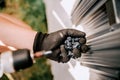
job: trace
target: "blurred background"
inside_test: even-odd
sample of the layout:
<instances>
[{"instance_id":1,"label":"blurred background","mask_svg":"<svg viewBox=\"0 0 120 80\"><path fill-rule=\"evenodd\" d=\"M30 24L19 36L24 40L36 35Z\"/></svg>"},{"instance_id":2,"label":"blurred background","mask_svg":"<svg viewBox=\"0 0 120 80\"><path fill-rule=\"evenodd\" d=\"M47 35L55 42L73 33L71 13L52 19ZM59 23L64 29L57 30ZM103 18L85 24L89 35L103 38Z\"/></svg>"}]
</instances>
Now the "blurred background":
<instances>
[{"instance_id":1,"label":"blurred background","mask_svg":"<svg viewBox=\"0 0 120 80\"><path fill-rule=\"evenodd\" d=\"M72 28L84 31L82 27L81 26L75 27L73 23L72 25L71 17L72 9L76 0L70 0L72 1L66 0L0 0L0 12L9 14L17 18L22 20L26 23L30 25L33 29L38 31L51 33L52 32L62 29L68 28ZM49 61L43 58L39 58L41 59L36 60L36 65L35 63L32 67L22 71L11 74L5 74L2 78L2 80L81 80L88 80L89 78L89 69L80 65L80 60L69 60L71 61L65 64L53 61Z\"/></svg>"},{"instance_id":2,"label":"blurred background","mask_svg":"<svg viewBox=\"0 0 120 80\"><path fill-rule=\"evenodd\" d=\"M47 24L45 12L45 6L43 2L43 0L0 0L0 12L2 13L6 13L11 15L17 18L22 20L26 23L30 25L35 30L43 32L47 32ZM12 80L12 79L15 80L53 80L53 76L52 76L50 67L49 63L46 59L42 58L37 60L36 61L36 62L32 67L25 70L14 73L10 75L7 74L7 77L5 74L0 80ZM9 76L9 79L8 78Z\"/></svg>"},{"instance_id":3,"label":"blurred background","mask_svg":"<svg viewBox=\"0 0 120 80\"><path fill-rule=\"evenodd\" d=\"M120 80L120 70L120 64L120 58L120 35L119 37L120 31L120 0L0 0L0 12L9 14L17 18L22 20L26 23L30 25L33 29L38 31L51 33L52 32L62 29L70 28L80 30L85 32L86 33L87 41L87 45L91 45L91 51L86 54L82 54L81 58L79 58L76 60L71 60L67 63L66 64L58 63L54 61L47 61L47 60L43 58L36 60L37 62L31 68L9 75L10 74L5 74L2 80L8 80L7 77L9 77L9 80L90 80L88 79L95 80L101 80L100 78L105 76L106 77L110 78L112 77L118 80ZM105 79L103 80L107 80L109 79Z\"/></svg>"}]
</instances>

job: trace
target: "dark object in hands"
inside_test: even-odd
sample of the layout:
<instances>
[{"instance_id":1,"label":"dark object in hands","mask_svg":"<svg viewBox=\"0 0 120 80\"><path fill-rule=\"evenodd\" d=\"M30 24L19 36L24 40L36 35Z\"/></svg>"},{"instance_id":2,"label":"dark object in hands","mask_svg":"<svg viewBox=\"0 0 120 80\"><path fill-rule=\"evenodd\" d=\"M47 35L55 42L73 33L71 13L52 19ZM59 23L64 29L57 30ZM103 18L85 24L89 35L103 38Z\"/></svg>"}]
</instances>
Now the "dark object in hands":
<instances>
[{"instance_id":1,"label":"dark object in hands","mask_svg":"<svg viewBox=\"0 0 120 80\"><path fill-rule=\"evenodd\" d=\"M86 41L86 40L87 39L83 38L78 37L80 38L76 37L75 38L73 37L67 37L67 38L64 43L66 51L67 51L68 55L66 55L73 58L77 58L81 56L81 52L86 53L84 52L88 51L87 45L85 45Z\"/></svg>"},{"instance_id":2,"label":"dark object in hands","mask_svg":"<svg viewBox=\"0 0 120 80\"><path fill-rule=\"evenodd\" d=\"M49 34L39 32L37 33L34 41L33 48L34 53L36 52L45 50L46 51L52 51L52 54L48 54L46 57L50 59L56 61L61 62L65 63L63 62L68 62L70 60L70 56L66 56L68 55L68 52L65 48L64 41L65 43L66 38L70 36L70 37L74 38L72 37L76 38L74 37L79 38L84 38L80 40L78 39L76 39L75 38L76 43L77 44L74 44L74 47L78 46L76 47L80 48L79 47L78 42L79 42L81 44L85 44L86 40L85 36L86 34L84 32L72 29L62 29L64 30L60 30ZM81 51L77 51L76 48L74 51L76 54L74 55L78 56L80 56L81 53ZM68 43L67 45L70 45L68 46L70 51L72 47L70 47L73 46L73 43L72 46L70 42L70 44ZM76 53L80 52L80 53L79 55ZM73 53L69 54L69 55L73 55L71 54ZM76 41L77 40L79 41L77 42L78 41ZM63 44L64 46L62 46Z\"/></svg>"}]
</instances>

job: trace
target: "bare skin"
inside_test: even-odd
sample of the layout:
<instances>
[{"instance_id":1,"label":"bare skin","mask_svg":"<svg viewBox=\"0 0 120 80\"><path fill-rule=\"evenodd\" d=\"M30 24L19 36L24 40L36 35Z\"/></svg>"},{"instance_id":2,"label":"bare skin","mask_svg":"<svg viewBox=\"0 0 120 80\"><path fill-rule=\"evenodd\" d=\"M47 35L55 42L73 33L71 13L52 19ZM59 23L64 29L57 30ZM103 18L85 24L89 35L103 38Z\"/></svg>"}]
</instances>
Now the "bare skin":
<instances>
[{"instance_id":1,"label":"bare skin","mask_svg":"<svg viewBox=\"0 0 120 80\"><path fill-rule=\"evenodd\" d=\"M7 46L11 46L16 48L17 49L26 48L31 50L33 49L33 45L35 34L36 36L36 31L32 30L32 28L28 25L12 16L6 14L2 14L1 12L0 17L0 40L4 42L6 46L4 46L0 45L0 52L2 52L10 50ZM35 55L36 58L41 56L42 53L41 52L37 52Z\"/></svg>"},{"instance_id":2,"label":"bare skin","mask_svg":"<svg viewBox=\"0 0 120 80\"><path fill-rule=\"evenodd\" d=\"M33 43L35 35L36 35L36 31L33 31L30 27L30 26L26 24L21 21L11 17L11 16L6 15L8 16L5 15L7 14L0 14L0 40L4 42L6 45L11 46L12 46L18 49L21 48L27 48L31 50L32 50Z\"/></svg>"}]
</instances>

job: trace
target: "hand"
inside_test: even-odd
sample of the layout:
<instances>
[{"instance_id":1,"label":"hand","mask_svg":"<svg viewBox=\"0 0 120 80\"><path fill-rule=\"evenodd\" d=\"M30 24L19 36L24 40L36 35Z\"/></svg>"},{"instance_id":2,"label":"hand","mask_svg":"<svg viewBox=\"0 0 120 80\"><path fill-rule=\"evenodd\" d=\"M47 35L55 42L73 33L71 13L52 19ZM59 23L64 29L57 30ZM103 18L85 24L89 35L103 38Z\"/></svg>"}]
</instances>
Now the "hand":
<instances>
[{"instance_id":1,"label":"hand","mask_svg":"<svg viewBox=\"0 0 120 80\"><path fill-rule=\"evenodd\" d=\"M71 29L62 29L64 30L59 30L59 31L48 34L44 34L40 32L37 33L36 36L34 43L34 47L33 48L34 52L42 51L43 50L47 51L52 50L53 53L47 56L47 58L60 62L65 62L69 61L70 58L65 57L68 59L66 61L62 60L65 59L60 57L61 53L63 53L67 54L66 50L62 47L60 46L64 45L64 42L68 36L75 37L77 37L84 38L86 41L85 36L86 34L83 32L77 30ZM80 53L81 55L81 52Z\"/></svg>"}]
</instances>

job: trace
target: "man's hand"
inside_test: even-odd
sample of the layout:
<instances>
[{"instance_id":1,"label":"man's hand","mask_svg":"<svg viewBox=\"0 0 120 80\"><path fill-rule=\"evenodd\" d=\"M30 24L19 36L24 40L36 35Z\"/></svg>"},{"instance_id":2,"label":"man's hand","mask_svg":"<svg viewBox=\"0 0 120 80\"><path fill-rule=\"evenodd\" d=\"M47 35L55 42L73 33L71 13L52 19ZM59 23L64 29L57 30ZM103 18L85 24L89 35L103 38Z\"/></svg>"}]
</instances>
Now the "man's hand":
<instances>
[{"instance_id":1,"label":"man's hand","mask_svg":"<svg viewBox=\"0 0 120 80\"><path fill-rule=\"evenodd\" d=\"M84 40L86 40L85 35L87 35L83 32L77 30L71 29L62 29L64 30L59 30L59 31L48 34L44 34L40 32L37 33L35 38L33 50L35 51L33 52L43 51L43 50L47 51L51 51L50 50L54 53L47 55L47 59L48 58L52 60L54 60L60 62L66 62L70 60L70 57L66 55L68 54L68 53L64 47L63 48L64 42L67 38L68 37L75 37L84 38ZM65 58L61 57L61 53L64 53L65 54L64 57ZM78 50L79 52L80 55L82 51L82 50ZM85 44L84 42L83 44Z\"/></svg>"}]
</instances>

